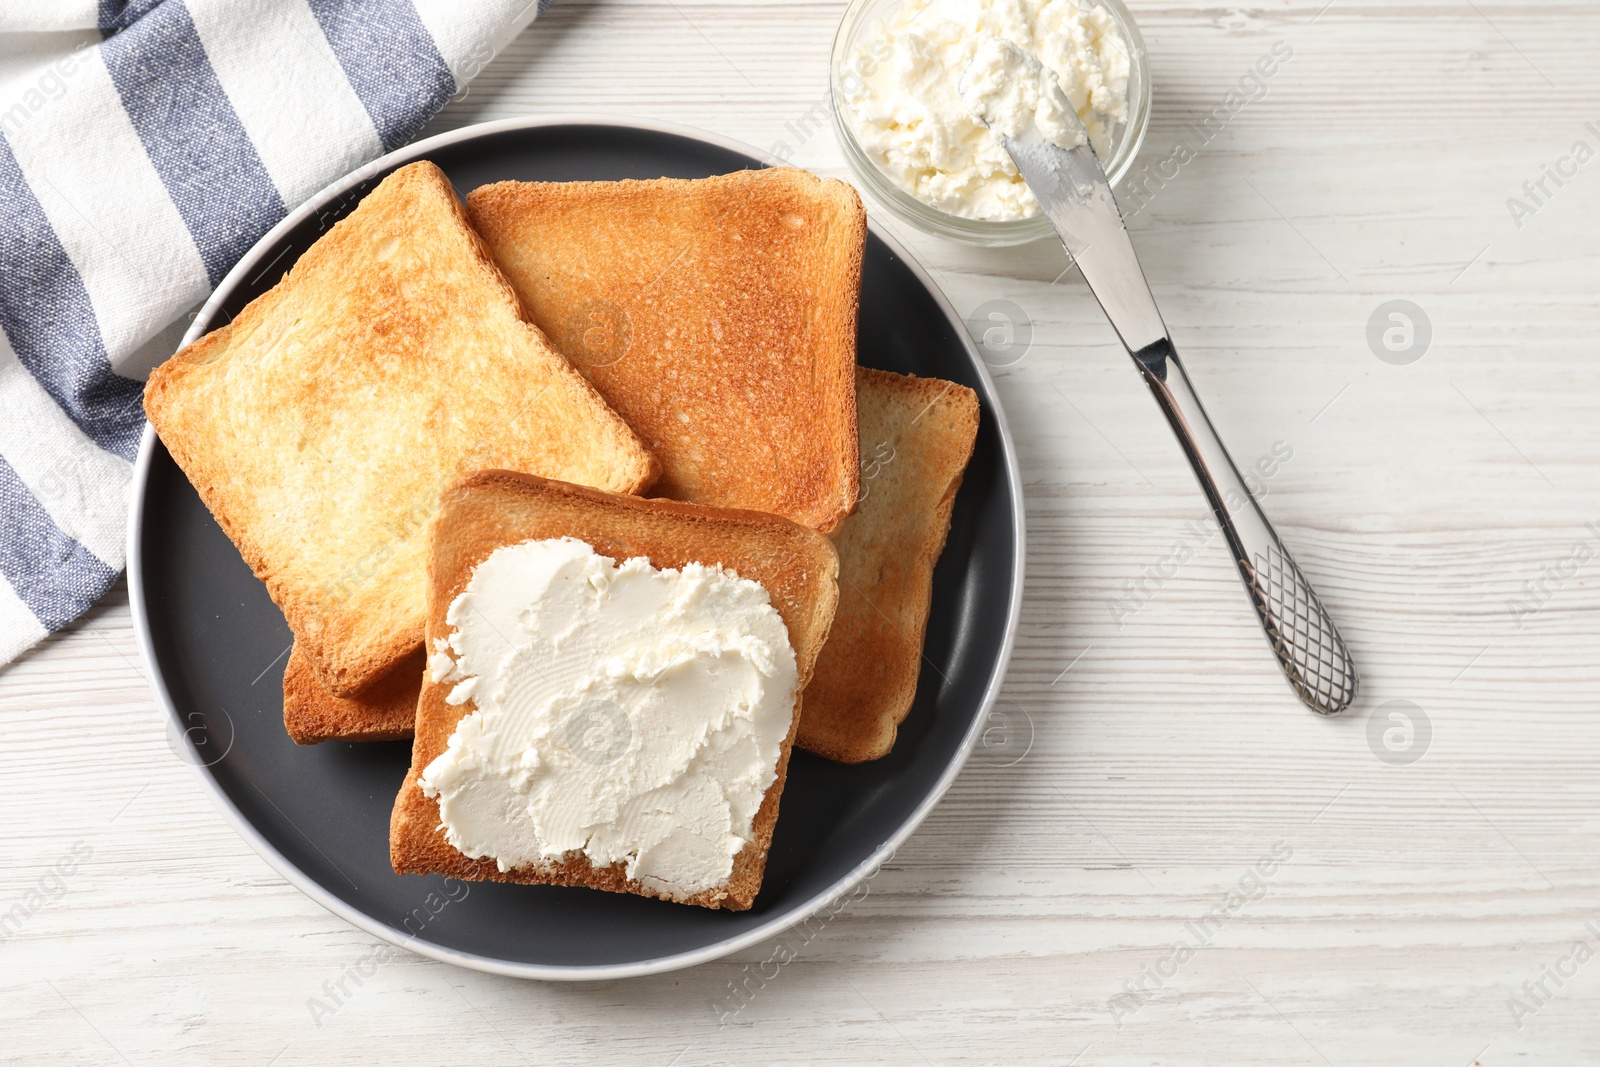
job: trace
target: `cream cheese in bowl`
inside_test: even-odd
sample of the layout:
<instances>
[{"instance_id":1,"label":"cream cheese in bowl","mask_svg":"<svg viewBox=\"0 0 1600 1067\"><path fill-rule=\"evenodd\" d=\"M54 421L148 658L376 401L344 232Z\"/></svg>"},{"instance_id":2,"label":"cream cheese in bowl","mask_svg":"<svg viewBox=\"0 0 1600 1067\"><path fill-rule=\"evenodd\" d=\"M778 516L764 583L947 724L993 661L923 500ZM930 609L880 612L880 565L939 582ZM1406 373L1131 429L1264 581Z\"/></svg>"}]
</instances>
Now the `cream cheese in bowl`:
<instances>
[{"instance_id":1,"label":"cream cheese in bowl","mask_svg":"<svg viewBox=\"0 0 1600 1067\"><path fill-rule=\"evenodd\" d=\"M1065 150L1083 145L1087 131L1081 124L1073 121L1061 103L1063 98L1051 90L1057 76L1005 38L989 38L981 45L961 78L961 97L970 114L994 133L1015 137L1030 129L1037 129L1042 136Z\"/></svg>"},{"instance_id":2,"label":"cream cheese in bowl","mask_svg":"<svg viewBox=\"0 0 1600 1067\"><path fill-rule=\"evenodd\" d=\"M1148 84L1142 40L1119 0L859 0L847 15L835 46L834 95L836 126L858 176L880 200L926 230L987 243L1013 243L1049 232L1035 199L994 136L971 116L958 87L963 72L985 56L999 60L1012 53L984 47L1005 41L1037 57L1070 102L1113 181L1135 153L1148 119ZM998 107L1008 103L999 79L1008 72L993 70ZM1027 91L1013 102L1028 107ZM1048 114L1038 116L1044 130Z\"/></svg>"}]
</instances>

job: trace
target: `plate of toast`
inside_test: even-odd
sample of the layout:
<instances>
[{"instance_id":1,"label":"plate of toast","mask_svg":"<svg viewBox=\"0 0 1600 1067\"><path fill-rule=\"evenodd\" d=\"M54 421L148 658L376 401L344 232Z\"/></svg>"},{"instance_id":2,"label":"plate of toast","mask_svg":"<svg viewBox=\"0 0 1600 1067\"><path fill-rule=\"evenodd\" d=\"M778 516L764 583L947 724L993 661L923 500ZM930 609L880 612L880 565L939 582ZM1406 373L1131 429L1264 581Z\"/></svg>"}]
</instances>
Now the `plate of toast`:
<instances>
[{"instance_id":1,"label":"plate of toast","mask_svg":"<svg viewBox=\"0 0 1600 1067\"><path fill-rule=\"evenodd\" d=\"M667 124L565 117L506 121L456 131L398 150L325 190L272 229L215 290L177 353L151 374L134 495L128 580L141 645L177 744L241 835L299 889L360 928L424 955L492 972L542 978L622 977L686 966L761 942L839 898L894 852L948 788L977 741L1006 671L1022 597L1023 515L1018 467L993 386L959 317L906 252L873 227L849 184L764 162L740 144Z\"/></svg>"}]
</instances>

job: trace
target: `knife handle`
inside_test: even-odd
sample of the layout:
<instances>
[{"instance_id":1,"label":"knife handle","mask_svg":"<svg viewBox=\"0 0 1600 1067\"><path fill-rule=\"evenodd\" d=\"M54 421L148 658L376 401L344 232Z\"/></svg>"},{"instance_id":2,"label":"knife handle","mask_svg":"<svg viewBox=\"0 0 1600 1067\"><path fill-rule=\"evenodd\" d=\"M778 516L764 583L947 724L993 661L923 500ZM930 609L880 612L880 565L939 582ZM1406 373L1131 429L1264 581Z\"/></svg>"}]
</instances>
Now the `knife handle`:
<instances>
[{"instance_id":1,"label":"knife handle","mask_svg":"<svg viewBox=\"0 0 1600 1067\"><path fill-rule=\"evenodd\" d=\"M1225 538L1267 638L1291 686L1306 705L1320 714L1335 715L1347 709L1357 696L1359 681L1356 667L1333 622L1252 495L1207 416L1169 339L1164 338L1135 354L1135 361L1183 448Z\"/></svg>"}]
</instances>

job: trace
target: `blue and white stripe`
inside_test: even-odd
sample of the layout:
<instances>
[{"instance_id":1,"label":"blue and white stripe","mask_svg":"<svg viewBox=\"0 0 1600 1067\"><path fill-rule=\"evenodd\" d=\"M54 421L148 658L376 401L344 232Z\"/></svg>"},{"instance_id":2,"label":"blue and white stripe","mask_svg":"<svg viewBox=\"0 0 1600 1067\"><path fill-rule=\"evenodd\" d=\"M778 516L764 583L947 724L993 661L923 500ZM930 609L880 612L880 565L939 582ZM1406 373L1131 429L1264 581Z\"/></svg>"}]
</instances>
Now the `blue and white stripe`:
<instances>
[{"instance_id":1,"label":"blue and white stripe","mask_svg":"<svg viewBox=\"0 0 1600 1067\"><path fill-rule=\"evenodd\" d=\"M537 12L531 0L51 0L0 0L0 34L82 30L93 41L0 78L0 665L73 620L109 588L122 570L131 464L142 429L142 378L172 350L173 323L199 303L244 253L294 206L342 174L405 142Z\"/></svg>"}]
</instances>

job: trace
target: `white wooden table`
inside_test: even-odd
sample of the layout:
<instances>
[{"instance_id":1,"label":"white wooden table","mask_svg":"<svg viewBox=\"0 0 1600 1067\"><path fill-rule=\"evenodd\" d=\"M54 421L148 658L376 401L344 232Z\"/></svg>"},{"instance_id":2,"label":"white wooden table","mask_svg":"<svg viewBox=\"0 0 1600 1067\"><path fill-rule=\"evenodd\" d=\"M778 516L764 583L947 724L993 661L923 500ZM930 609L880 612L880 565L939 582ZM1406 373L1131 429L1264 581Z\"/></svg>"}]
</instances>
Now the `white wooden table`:
<instances>
[{"instance_id":1,"label":"white wooden table","mask_svg":"<svg viewBox=\"0 0 1600 1067\"><path fill-rule=\"evenodd\" d=\"M1056 248L980 252L900 233L965 315L989 300L1011 300L1032 324L1028 348L995 353L995 371L1023 460L1029 525L1028 598L1002 708L1030 738L980 752L934 815L855 902L775 972L779 941L685 973L594 985L550 985L489 977L407 955L381 968L328 1018L307 1008L376 944L290 888L230 830L187 766L174 757L136 652L125 591L0 675L1 912L41 887L50 898L0 950L0 1060L138 1064L653 1063L1471 1064L1600 1063L1600 715L1600 370L1596 369L1600 160L1531 203L1522 190L1581 141L1600 150L1600 7L1584 2L1265 0L1222 6L1132 0L1150 45L1157 105L1144 159L1157 165L1280 39L1295 55L1132 221L1147 273L1208 406L1242 466L1279 450L1264 504L1340 623L1365 674L1361 705L1340 721L1303 712L1278 674L1177 449L1095 304ZM579 110L673 119L769 148L825 98L827 57L840 3L559 3L497 60L431 130L524 113ZM1395 353L1368 345L1368 320L1389 300L1411 300L1432 324L1428 348ZM826 125L795 147L800 166L846 175ZM85 860L58 884L49 869L76 851ZM1514 219L1509 196L1538 209Z\"/></svg>"}]
</instances>

